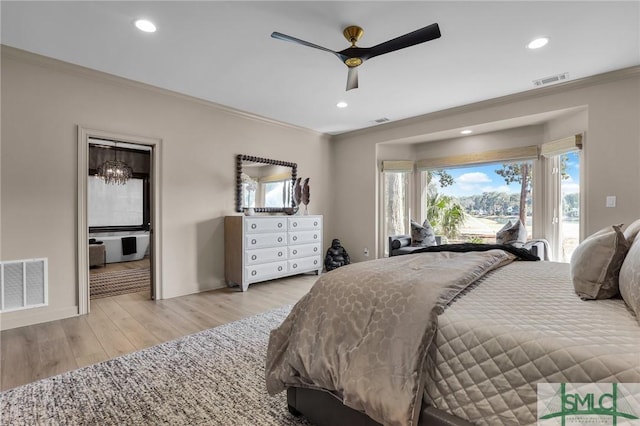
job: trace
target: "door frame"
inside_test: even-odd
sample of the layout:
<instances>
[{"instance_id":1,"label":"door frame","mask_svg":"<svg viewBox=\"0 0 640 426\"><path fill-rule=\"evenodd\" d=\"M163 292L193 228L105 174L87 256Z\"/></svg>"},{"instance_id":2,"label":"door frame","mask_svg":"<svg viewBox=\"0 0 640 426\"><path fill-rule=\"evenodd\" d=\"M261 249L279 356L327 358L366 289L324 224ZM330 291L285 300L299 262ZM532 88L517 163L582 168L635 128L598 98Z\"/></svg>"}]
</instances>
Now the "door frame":
<instances>
[{"instance_id":1,"label":"door frame","mask_svg":"<svg viewBox=\"0 0 640 426\"><path fill-rule=\"evenodd\" d=\"M151 276L153 284L152 293L155 300L162 299L162 272L161 263L162 255L161 188L162 140L158 138L135 136L88 128L78 125L78 167L77 182L78 186L77 203L77 259L78 281L78 314L81 315L90 313L89 270L89 256L88 241L89 237L87 195L89 160L89 138L114 140L120 142L149 146L152 148L151 155L151 168L150 175L151 189L150 236Z\"/></svg>"}]
</instances>

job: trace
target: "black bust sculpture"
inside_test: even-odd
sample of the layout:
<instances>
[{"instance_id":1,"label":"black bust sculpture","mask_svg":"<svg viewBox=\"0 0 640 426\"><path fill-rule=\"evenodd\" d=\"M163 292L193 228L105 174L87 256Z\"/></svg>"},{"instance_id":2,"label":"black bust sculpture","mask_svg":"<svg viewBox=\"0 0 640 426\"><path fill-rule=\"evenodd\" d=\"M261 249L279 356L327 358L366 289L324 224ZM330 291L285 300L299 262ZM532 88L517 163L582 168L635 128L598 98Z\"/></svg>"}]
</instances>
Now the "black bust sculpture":
<instances>
[{"instance_id":1,"label":"black bust sculpture","mask_svg":"<svg viewBox=\"0 0 640 426\"><path fill-rule=\"evenodd\" d=\"M331 247L327 251L325 258L325 267L327 272L335 269L342 266L350 264L350 258L348 254L342 245L339 239L333 239Z\"/></svg>"}]
</instances>

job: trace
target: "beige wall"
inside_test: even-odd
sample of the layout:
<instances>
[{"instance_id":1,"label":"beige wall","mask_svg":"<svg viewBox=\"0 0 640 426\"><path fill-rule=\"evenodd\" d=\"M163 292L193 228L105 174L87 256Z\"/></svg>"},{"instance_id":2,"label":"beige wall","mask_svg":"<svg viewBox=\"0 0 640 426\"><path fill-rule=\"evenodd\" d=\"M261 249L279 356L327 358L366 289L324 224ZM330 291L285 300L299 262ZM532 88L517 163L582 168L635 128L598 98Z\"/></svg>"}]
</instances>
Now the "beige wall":
<instances>
[{"instance_id":1,"label":"beige wall","mask_svg":"<svg viewBox=\"0 0 640 426\"><path fill-rule=\"evenodd\" d=\"M12 49L3 47L1 101L2 124L1 203L1 230L0 247L3 260L44 257L49 259L49 307L2 314L2 327L6 328L69 316L77 313L76 239L77 235L77 125L116 133L161 138L162 142L162 251L163 296L167 298L224 286L223 217L234 213L235 154L245 154L298 163L298 176L311 178L312 200L309 208L313 214L326 214L330 205L329 177L330 145L328 136L234 112L222 107ZM330 241L328 228L324 241Z\"/></svg>"},{"instance_id":2,"label":"beige wall","mask_svg":"<svg viewBox=\"0 0 640 426\"><path fill-rule=\"evenodd\" d=\"M352 247L354 260L364 260L360 254L363 247L376 247L377 235L377 192L376 145L382 143L416 142L429 139L428 135L453 129L458 129L570 108L581 109L572 119L553 120L545 125L541 135L545 140L572 135L577 128L584 128L586 122L586 142L583 154L585 174L585 228L587 235L612 223L629 223L640 216L640 119L640 68L634 68L565 85L547 88L431 114L337 136L333 141L336 176L340 182L350 182L336 196L335 204L340 207L334 216L334 229L341 237L345 246ZM449 145L440 143L432 146L428 144L421 145L417 156L436 156L457 154L459 149L474 150L473 146L463 146L459 143ZM618 204L616 208L605 208L606 195L617 195ZM390 156L385 147L384 156Z\"/></svg>"}]
</instances>

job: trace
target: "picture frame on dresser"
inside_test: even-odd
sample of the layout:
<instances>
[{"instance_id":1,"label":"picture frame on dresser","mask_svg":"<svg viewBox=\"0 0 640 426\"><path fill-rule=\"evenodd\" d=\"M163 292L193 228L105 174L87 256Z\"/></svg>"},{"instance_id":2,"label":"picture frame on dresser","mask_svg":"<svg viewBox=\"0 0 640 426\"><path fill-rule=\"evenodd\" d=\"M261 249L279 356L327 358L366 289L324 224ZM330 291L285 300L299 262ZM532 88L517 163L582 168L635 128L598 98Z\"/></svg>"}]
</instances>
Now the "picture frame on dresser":
<instances>
[{"instance_id":1,"label":"picture frame on dresser","mask_svg":"<svg viewBox=\"0 0 640 426\"><path fill-rule=\"evenodd\" d=\"M228 285L237 287L246 292L250 284L303 273L314 272L319 275L323 268L322 247L323 215L293 216L283 216L226 216L224 221L225 235L225 279Z\"/></svg>"}]
</instances>

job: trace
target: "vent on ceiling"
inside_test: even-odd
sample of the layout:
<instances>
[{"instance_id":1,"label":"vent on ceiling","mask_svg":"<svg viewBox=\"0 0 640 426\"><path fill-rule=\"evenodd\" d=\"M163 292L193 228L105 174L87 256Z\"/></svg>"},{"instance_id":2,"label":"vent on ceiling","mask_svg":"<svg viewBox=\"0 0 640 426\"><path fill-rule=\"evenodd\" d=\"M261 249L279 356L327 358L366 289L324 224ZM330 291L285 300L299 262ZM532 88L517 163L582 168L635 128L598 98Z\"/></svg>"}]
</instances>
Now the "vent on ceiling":
<instances>
[{"instance_id":1,"label":"vent on ceiling","mask_svg":"<svg viewBox=\"0 0 640 426\"><path fill-rule=\"evenodd\" d=\"M387 122L391 121L389 120L391 119L384 117L381 118L373 120L373 122L379 124Z\"/></svg>"},{"instance_id":2,"label":"vent on ceiling","mask_svg":"<svg viewBox=\"0 0 640 426\"><path fill-rule=\"evenodd\" d=\"M566 80L570 77L569 76L568 71L564 73L560 74L543 78L535 80L533 82L536 87Z\"/></svg>"}]
</instances>

